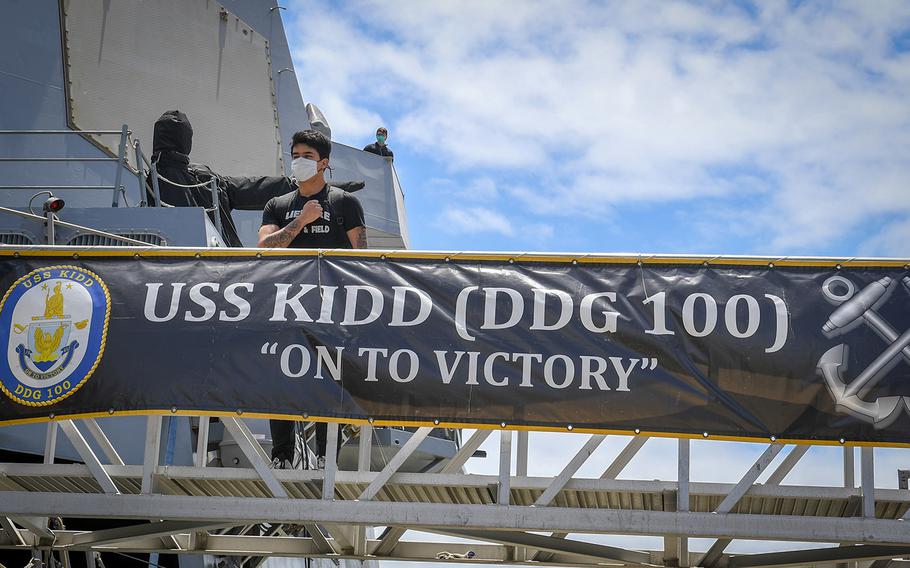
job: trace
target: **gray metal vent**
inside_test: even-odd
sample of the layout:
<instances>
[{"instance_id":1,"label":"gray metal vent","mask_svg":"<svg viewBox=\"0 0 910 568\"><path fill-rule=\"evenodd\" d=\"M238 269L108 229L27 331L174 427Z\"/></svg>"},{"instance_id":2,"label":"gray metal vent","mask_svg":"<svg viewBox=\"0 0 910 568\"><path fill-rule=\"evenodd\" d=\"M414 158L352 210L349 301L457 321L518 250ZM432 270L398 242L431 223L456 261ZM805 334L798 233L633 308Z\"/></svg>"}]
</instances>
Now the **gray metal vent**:
<instances>
[{"instance_id":1,"label":"gray metal vent","mask_svg":"<svg viewBox=\"0 0 910 568\"><path fill-rule=\"evenodd\" d=\"M67 244L75 246L130 246L130 244L125 242L108 237L90 234L79 234L72 238ZM166 241L162 236L151 233L125 233L117 232L116 234L129 238L141 241L152 245L161 246L166 245Z\"/></svg>"},{"instance_id":2,"label":"gray metal vent","mask_svg":"<svg viewBox=\"0 0 910 568\"><path fill-rule=\"evenodd\" d=\"M0 233L0 244L9 245L30 245L34 244L31 238L26 235L21 233L5 232Z\"/></svg>"}]
</instances>

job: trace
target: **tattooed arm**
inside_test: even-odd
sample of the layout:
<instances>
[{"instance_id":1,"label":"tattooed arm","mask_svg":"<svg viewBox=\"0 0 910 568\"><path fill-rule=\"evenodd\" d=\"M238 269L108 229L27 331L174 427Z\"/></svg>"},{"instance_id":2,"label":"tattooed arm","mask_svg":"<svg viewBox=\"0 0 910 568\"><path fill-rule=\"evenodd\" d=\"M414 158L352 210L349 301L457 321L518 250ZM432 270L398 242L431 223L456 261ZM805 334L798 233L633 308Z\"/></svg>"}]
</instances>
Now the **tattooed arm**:
<instances>
[{"instance_id":1,"label":"tattooed arm","mask_svg":"<svg viewBox=\"0 0 910 568\"><path fill-rule=\"evenodd\" d=\"M259 228L259 235L258 246L262 248L286 248L299 232L303 225L302 224L294 231L295 222L282 229L275 225L265 225Z\"/></svg>"},{"instance_id":2,"label":"tattooed arm","mask_svg":"<svg viewBox=\"0 0 910 568\"><path fill-rule=\"evenodd\" d=\"M368 247L367 240L366 230L364 226L359 226L347 231L347 235L353 249L364 249Z\"/></svg>"},{"instance_id":3,"label":"tattooed arm","mask_svg":"<svg viewBox=\"0 0 910 568\"><path fill-rule=\"evenodd\" d=\"M323 211L321 206L318 201L312 200L306 203L298 216L282 229L276 225L272 224L263 225L259 230L259 247L268 248L287 248L293 240L303 229L307 225L320 217Z\"/></svg>"}]
</instances>

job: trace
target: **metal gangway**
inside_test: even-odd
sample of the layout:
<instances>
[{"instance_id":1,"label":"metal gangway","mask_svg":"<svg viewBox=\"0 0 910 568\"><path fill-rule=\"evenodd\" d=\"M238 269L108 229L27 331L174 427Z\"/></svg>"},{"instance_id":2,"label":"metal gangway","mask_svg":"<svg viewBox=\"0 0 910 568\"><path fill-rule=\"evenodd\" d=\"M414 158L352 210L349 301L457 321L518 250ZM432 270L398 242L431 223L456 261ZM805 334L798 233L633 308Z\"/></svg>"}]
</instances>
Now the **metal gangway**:
<instances>
[{"instance_id":1,"label":"metal gangway","mask_svg":"<svg viewBox=\"0 0 910 568\"><path fill-rule=\"evenodd\" d=\"M356 467L341 468L331 451L324 470L271 470L268 455L242 414L217 417L250 466L211 467L209 431L215 416L189 417L198 423L192 465L169 465L162 447L162 415L150 414L134 443L142 445L141 460L126 461L104 432L118 415L69 420L53 419L47 425L42 463L0 462L0 548L26 551L50 564L58 559L67 566L70 554L123 553L210 555L233 558L236 565L255 566L272 556L364 561L459 562L540 566L665 566L723 568L793 565L887 567L910 554L910 490L875 487L875 447L860 447L860 477L855 480L856 446L843 444L843 482L836 486L814 486L784 483L813 446L787 445L771 439L754 463L742 463L745 473L734 483L699 482L692 479L692 444L705 442L680 437L667 461L676 461L673 479L628 479L623 473L651 438L643 434L565 433L585 440L575 455L556 465L556 475L533 475L528 460L538 436L530 430L480 429L464 441L454 455L430 472L407 472L401 468L433 431L433 427L416 428L393 456L374 468L371 454L375 430L371 422L356 423L357 431L330 423L328 448L342 435L358 446ZM122 179L129 149L134 151L139 187L145 189L147 175L154 194L157 175L126 127L96 133L120 135L119 155L97 159L117 163L114 184L98 186L13 186L18 189L111 190L113 208L125 194ZM106 242L150 246L148 242L59 220L52 210L43 214L3 208L4 212L44 224L47 243L54 244L58 226L103 238ZM811 543L801 550L743 554L728 553L728 546L737 539ZM651 550L591 542L605 535L651 536L663 544ZM623 447L594 477L579 474L599 448L621 439ZM121 519L126 526L93 530L68 530L57 518ZM470 473L471 460L483 446L500 448L494 474ZM83 463L60 463L56 444L61 432ZM690 538L712 539L705 552L690 551ZM7 161L78 161L90 158L0 158ZM438 535L436 540L406 538L409 531ZM58 135L75 131L26 131Z\"/></svg>"},{"instance_id":2,"label":"metal gangway","mask_svg":"<svg viewBox=\"0 0 910 568\"><path fill-rule=\"evenodd\" d=\"M873 446L860 447L860 480L854 479L856 447L843 447L844 483L836 487L789 485L783 482L812 446L770 442L737 483L703 483L690 480L692 439L677 439L677 480L619 479L623 471L651 438L641 435L625 437L625 445L598 477L579 477L578 471L609 436L589 434L580 450L553 476L529 476L528 457L533 437L526 431L478 429L437 473L403 473L399 469L433 428L422 426L378 472L370 467L371 424L360 424L357 470L340 470L332 451L323 470L273 470L267 455L240 415L219 418L252 467L206 467L210 417L200 417L194 466L162 466L160 414L147 416L142 463L125 463L98 424L110 418L50 421L43 463L0 463L0 521L4 530L0 547L45 553L105 552L214 555L236 557L241 565L255 565L270 556L340 559L563 566L693 566L741 568L767 566L856 564L884 568L910 552L910 490L875 487ZM724 551L734 539L840 544L785 552L731 554ZM75 531L48 524L48 517L86 517L148 522L95 531ZM466 474L463 466L490 437L500 447L497 475ZM642 535L662 537L662 549L638 550L589 542L591 535ZM63 432L85 463L54 463L57 431ZM704 554L688 550L691 538L716 539ZM440 536L436 542L403 539L409 529ZM338 440L339 424L329 424L329 448ZM369 527L386 527L378 537L370 538Z\"/></svg>"}]
</instances>

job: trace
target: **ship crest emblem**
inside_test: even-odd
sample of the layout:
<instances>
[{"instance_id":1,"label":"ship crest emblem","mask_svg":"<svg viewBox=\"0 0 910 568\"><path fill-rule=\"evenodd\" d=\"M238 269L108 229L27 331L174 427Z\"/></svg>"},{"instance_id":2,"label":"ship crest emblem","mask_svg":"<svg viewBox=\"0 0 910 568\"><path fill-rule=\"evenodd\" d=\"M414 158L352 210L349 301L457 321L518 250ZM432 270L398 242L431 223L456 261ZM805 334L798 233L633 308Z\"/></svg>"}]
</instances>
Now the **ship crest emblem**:
<instances>
[{"instance_id":1,"label":"ship crest emblem","mask_svg":"<svg viewBox=\"0 0 910 568\"><path fill-rule=\"evenodd\" d=\"M6 347L6 357L0 356L0 386L5 394L18 403L31 406L45 406L58 402L78 390L92 374L100 361L105 347L110 307L109 292L104 282L94 273L76 266L55 266L35 270L16 281L0 303L0 332L6 337L0 336L0 344Z\"/></svg>"}]
</instances>

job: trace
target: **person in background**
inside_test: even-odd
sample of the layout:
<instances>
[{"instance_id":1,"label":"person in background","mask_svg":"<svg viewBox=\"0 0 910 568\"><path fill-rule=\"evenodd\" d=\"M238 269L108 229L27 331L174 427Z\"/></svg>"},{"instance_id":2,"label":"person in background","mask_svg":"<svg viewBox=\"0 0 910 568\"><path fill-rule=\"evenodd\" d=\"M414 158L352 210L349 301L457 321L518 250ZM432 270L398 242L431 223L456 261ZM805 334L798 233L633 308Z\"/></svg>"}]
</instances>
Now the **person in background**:
<instances>
[{"instance_id":1,"label":"person in background","mask_svg":"<svg viewBox=\"0 0 910 568\"><path fill-rule=\"evenodd\" d=\"M325 183L324 174L329 165L331 142L322 134L312 129L294 133L291 144L292 173L296 186L292 192L270 199L263 211L262 225L259 230L259 246L269 248L367 248L367 241L363 209L356 196ZM290 421L269 420L273 442L272 455L274 469L290 469L293 463L295 423ZM327 440L327 424L316 423L317 469L324 468Z\"/></svg>"},{"instance_id":2,"label":"person in background","mask_svg":"<svg viewBox=\"0 0 910 568\"><path fill-rule=\"evenodd\" d=\"M394 154L388 146L387 144L388 132L385 127L379 127L376 132L376 142L368 145L362 149L365 151L385 157L394 158Z\"/></svg>"},{"instance_id":3,"label":"person in background","mask_svg":"<svg viewBox=\"0 0 910 568\"><path fill-rule=\"evenodd\" d=\"M171 110L163 113L154 124L152 161L159 175L159 197L163 205L178 207L201 207L207 210L211 220L215 224L215 214L211 187L207 182L216 181L223 244L232 247L242 247L243 243L231 215L231 210L261 210L271 198L285 194L293 189L289 179L282 176L236 177L219 175L206 165L191 163L189 155L192 149L194 132L187 115L178 110ZM149 204L155 207L152 179L151 174L146 179Z\"/></svg>"}]
</instances>

